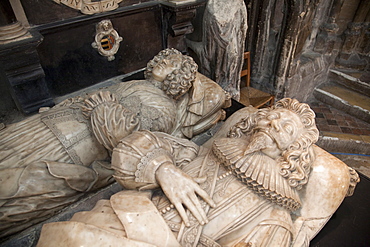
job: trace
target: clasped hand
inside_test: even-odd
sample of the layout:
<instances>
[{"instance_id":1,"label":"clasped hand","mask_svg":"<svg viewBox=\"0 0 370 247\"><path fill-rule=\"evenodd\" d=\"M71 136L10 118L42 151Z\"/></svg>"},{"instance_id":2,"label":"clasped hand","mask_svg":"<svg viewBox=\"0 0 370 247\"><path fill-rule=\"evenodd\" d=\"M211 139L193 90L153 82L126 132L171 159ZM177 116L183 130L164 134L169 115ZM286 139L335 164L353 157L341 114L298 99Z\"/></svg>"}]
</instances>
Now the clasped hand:
<instances>
[{"instance_id":1,"label":"clasped hand","mask_svg":"<svg viewBox=\"0 0 370 247\"><path fill-rule=\"evenodd\" d=\"M186 226L190 226L189 220L184 207L185 206L202 225L208 223L208 220L204 211L201 205L197 196L198 195L206 202L211 206L215 208L215 204L210 196L202 189L200 187L196 181L197 179L191 177L177 167L170 163L164 163L157 169L156 174L156 179L158 183L161 187L163 191L171 202L175 207L179 213Z\"/></svg>"}]
</instances>

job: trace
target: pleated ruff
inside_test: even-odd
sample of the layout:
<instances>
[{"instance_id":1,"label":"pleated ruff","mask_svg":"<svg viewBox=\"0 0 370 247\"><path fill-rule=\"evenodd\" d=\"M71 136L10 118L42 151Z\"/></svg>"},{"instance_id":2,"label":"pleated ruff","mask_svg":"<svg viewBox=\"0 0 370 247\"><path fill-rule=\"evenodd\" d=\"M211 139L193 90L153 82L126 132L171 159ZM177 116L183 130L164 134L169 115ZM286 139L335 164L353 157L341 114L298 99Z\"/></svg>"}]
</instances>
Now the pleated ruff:
<instances>
[{"instance_id":1,"label":"pleated ruff","mask_svg":"<svg viewBox=\"0 0 370 247\"><path fill-rule=\"evenodd\" d=\"M244 140L238 139L225 138L214 141L213 151L216 156L222 161L223 165L233 172L235 176L249 187L262 196L271 201L292 211L298 209L301 205L300 199L297 191L288 184L288 181L279 174L279 168L277 165L276 161L261 152L255 152L251 154L244 155L246 145Z\"/></svg>"}]
</instances>

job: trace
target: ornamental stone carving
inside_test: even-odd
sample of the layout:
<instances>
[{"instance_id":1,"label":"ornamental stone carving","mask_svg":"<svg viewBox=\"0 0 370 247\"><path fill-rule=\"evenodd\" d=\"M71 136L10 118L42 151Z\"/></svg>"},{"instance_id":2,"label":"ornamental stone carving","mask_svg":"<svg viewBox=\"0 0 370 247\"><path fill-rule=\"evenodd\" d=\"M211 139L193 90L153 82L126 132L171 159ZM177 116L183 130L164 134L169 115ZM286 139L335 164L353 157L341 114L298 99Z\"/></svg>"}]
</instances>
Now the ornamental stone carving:
<instances>
[{"instance_id":1,"label":"ornamental stone carving","mask_svg":"<svg viewBox=\"0 0 370 247\"><path fill-rule=\"evenodd\" d=\"M110 200L100 200L92 211L76 213L70 221L44 224L38 246L58 246L62 241L70 246L86 244L98 247L101 242L123 246L127 243L137 246L309 246L309 242L323 227L339 206L346 195L350 195L359 179L357 173L340 161L315 145L318 135L313 112L308 105L288 98L278 101L273 107L259 110L250 107L244 108L232 115L223 125L218 133L201 147L185 139L178 138L164 133L145 130L134 132L119 141L112 154L112 164L115 179L127 189L112 196Z\"/></svg>"},{"instance_id":2,"label":"ornamental stone carving","mask_svg":"<svg viewBox=\"0 0 370 247\"><path fill-rule=\"evenodd\" d=\"M90 0L52 0L55 2L59 4L63 4L71 8L79 10L84 14L89 14L89 15L97 13L105 12L113 10L118 8L119 7L119 3L123 1L121 0L102 0L98 1Z\"/></svg>"},{"instance_id":3,"label":"ornamental stone carving","mask_svg":"<svg viewBox=\"0 0 370 247\"><path fill-rule=\"evenodd\" d=\"M120 37L116 30L113 29L113 26L110 20L103 20L96 25L96 31L95 40L92 44L92 47L98 50L99 54L107 57L108 61L111 61L115 59L114 55L116 54L120 46L120 42L124 39Z\"/></svg>"},{"instance_id":4,"label":"ornamental stone carving","mask_svg":"<svg viewBox=\"0 0 370 247\"><path fill-rule=\"evenodd\" d=\"M159 131L173 135L190 138L210 128L225 117L223 107L229 107L230 97L216 83L196 72L197 66L192 59L173 49L167 49L159 53L148 65L146 73L146 80L139 80L123 82L87 96L69 99L46 111L6 127L0 131L0 180L2 184L0 191L0 237L4 237L48 218L66 206L76 201L85 193L99 189L113 182L110 154L122 139L137 130L146 130ZM146 174L151 172L142 167L141 174ZM161 152L154 151L153 157Z\"/></svg>"}]
</instances>

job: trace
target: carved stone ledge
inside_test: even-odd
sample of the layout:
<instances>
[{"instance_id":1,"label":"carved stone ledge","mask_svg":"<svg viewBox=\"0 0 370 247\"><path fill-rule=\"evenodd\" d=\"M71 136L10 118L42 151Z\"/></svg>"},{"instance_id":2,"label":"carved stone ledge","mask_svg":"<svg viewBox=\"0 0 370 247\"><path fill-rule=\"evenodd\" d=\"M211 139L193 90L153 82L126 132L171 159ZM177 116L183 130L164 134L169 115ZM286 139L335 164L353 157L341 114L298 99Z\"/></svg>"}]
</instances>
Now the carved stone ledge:
<instances>
[{"instance_id":1,"label":"carved stone ledge","mask_svg":"<svg viewBox=\"0 0 370 247\"><path fill-rule=\"evenodd\" d=\"M167 2L178 5L184 5L182 4L193 3L197 1L195 0L167 0Z\"/></svg>"}]
</instances>

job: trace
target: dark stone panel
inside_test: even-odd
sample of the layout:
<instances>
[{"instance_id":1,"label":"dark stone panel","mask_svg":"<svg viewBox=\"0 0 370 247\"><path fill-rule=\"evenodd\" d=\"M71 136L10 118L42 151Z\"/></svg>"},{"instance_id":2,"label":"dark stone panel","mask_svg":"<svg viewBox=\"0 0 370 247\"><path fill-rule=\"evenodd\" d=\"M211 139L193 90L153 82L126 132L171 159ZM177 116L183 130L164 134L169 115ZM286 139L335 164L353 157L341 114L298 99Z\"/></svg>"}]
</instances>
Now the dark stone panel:
<instances>
[{"instance_id":1,"label":"dark stone panel","mask_svg":"<svg viewBox=\"0 0 370 247\"><path fill-rule=\"evenodd\" d=\"M0 46L0 77L4 83L8 89L2 94L10 93L18 109L24 113L27 114L37 111L40 107L53 105L44 77L44 72L40 64L38 53L36 52L36 48L40 43L43 37L38 33L32 31L29 38L19 41L6 44Z\"/></svg>"},{"instance_id":2,"label":"dark stone panel","mask_svg":"<svg viewBox=\"0 0 370 247\"><path fill-rule=\"evenodd\" d=\"M162 23L160 4L149 6L146 5L142 8L138 8L134 11L127 11L117 12L104 18L98 16L94 17L88 17L79 21L68 21L65 23L61 23L56 26L43 26L40 30L44 37L44 40L38 48L41 63L46 75L46 80L50 91L53 96L61 96L92 85L107 79L121 74L125 74L145 67L147 62L163 48ZM108 61L106 57L101 56L91 45L96 34L95 25L104 19L110 19L114 28L123 38L118 51L113 61Z\"/></svg>"},{"instance_id":3,"label":"dark stone panel","mask_svg":"<svg viewBox=\"0 0 370 247\"><path fill-rule=\"evenodd\" d=\"M339 208L334 214L330 220L319 233L310 243L311 247L333 246L350 247L363 247L370 246L370 236L369 232L370 226L370 209L369 211L370 203L369 191L370 189L370 182L369 178L359 172L361 181L357 185L353 196L346 198Z\"/></svg>"},{"instance_id":4,"label":"dark stone panel","mask_svg":"<svg viewBox=\"0 0 370 247\"><path fill-rule=\"evenodd\" d=\"M53 22L65 20L71 18L77 17L81 17L86 16L78 10L69 7L63 4L58 4L50 0L21 0L24 9L29 22L32 25L38 25L45 24ZM129 6L146 2L150 2L154 0L124 0L118 5L121 7Z\"/></svg>"},{"instance_id":5,"label":"dark stone panel","mask_svg":"<svg viewBox=\"0 0 370 247\"><path fill-rule=\"evenodd\" d=\"M263 91L274 94L276 90L275 76L277 71L281 52L284 43L285 33L288 17L291 14L289 10L291 1L285 0L276 0L272 1L268 0L255 1L249 0L245 0L248 13L248 27L245 50L250 51L251 57L251 86Z\"/></svg>"},{"instance_id":6,"label":"dark stone panel","mask_svg":"<svg viewBox=\"0 0 370 247\"><path fill-rule=\"evenodd\" d=\"M237 101L233 99L231 99L231 106L228 108L224 109L226 113L226 120L229 117L235 112L245 107L244 105Z\"/></svg>"},{"instance_id":7,"label":"dark stone panel","mask_svg":"<svg viewBox=\"0 0 370 247\"><path fill-rule=\"evenodd\" d=\"M11 95L11 93L9 89L9 85L7 83L8 81L5 74L4 73L0 73L0 90L1 94L0 101L0 122L1 122L5 121L3 120L6 116L8 112L13 110L16 109L16 106L14 101Z\"/></svg>"}]
</instances>

